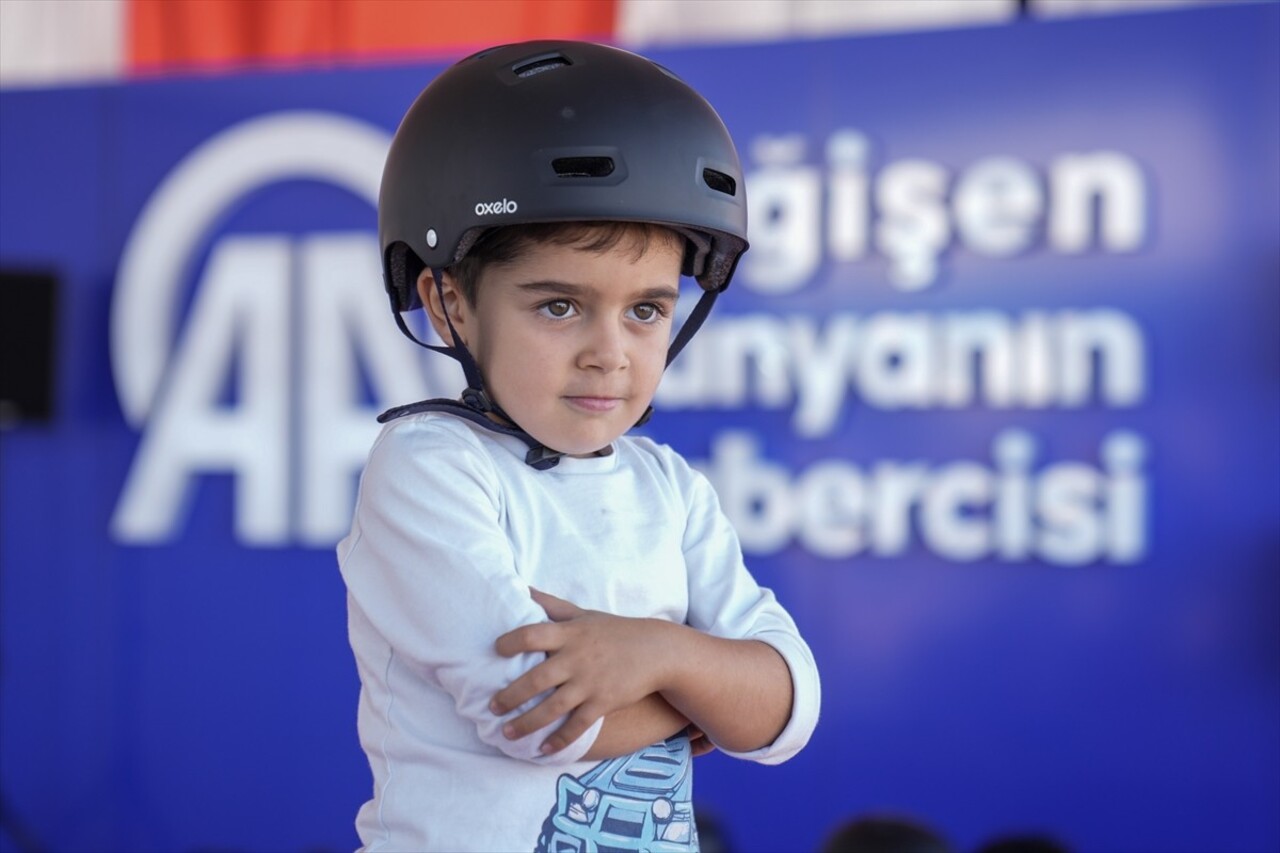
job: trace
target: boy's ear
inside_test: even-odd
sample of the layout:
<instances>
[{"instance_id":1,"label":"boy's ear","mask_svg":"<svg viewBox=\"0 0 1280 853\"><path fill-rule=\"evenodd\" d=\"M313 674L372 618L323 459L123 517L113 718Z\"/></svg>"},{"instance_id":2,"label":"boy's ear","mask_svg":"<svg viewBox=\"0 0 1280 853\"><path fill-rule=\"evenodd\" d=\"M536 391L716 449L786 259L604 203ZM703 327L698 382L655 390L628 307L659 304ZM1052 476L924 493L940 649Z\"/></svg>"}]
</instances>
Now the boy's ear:
<instances>
[{"instance_id":1,"label":"boy's ear","mask_svg":"<svg viewBox=\"0 0 1280 853\"><path fill-rule=\"evenodd\" d=\"M457 281L450 272L444 270L442 277L443 303L430 269L425 269L418 278L417 287L420 298L434 329L446 345L452 346L454 342L445 318L446 311L464 345L469 345L469 333L470 308Z\"/></svg>"}]
</instances>

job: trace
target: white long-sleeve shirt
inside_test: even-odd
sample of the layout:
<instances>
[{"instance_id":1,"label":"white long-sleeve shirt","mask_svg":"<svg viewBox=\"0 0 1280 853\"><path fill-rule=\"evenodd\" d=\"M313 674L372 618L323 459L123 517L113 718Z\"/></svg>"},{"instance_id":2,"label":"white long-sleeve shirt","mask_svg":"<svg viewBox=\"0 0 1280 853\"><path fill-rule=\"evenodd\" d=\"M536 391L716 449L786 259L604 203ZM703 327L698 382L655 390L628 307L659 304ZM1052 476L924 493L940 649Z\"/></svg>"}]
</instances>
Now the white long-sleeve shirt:
<instances>
[{"instance_id":1,"label":"white long-sleeve shirt","mask_svg":"<svg viewBox=\"0 0 1280 853\"><path fill-rule=\"evenodd\" d=\"M640 800L668 824L650 818L634 832L683 837L669 822L687 816L691 785L688 744L667 743L668 757L643 752L609 762L581 761L599 733L600 723L559 753L543 757L538 747L564 720L515 741L503 737L502 724L533 704L500 718L487 710L491 696L545 658L541 653L504 658L494 652L495 638L520 626L548 620L528 592L532 586L582 607L624 616L669 619L724 638L754 638L775 647L790 668L794 695L791 719L773 745L737 756L762 763L782 762L804 747L818 719L819 681L812 654L771 592L757 585L745 567L740 546L708 482L671 449L644 438L623 437L608 456L562 459L555 468L538 472L524 463L525 444L450 415L426 412L389 421L376 441L363 475L351 532L338 546L339 564L348 589L350 639L362 683L357 727L374 776L374 796L358 811L357 830L367 850L527 850L549 846L552 834L630 833L621 817ZM670 764L673 776L644 790L623 784L628 775L655 779L653 768ZM597 788L585 808L577 795L585 786Z\"/></svg>"}]
</instances>

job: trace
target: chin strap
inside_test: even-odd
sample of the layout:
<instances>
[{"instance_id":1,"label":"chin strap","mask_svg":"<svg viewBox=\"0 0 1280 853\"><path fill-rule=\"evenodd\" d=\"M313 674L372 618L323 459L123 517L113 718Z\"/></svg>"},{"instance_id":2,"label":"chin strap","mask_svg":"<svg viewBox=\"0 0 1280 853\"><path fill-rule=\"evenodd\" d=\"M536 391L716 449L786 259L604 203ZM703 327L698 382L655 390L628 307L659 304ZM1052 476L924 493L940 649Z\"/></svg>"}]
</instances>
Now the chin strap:
<instances>
[{"instance_id":1,"label":"chin strap","mask_svg":"<svg viewBox=\"0 0 1280 853\"><path fill-rule=\"evenodd\" d=\"M392 314L401 332L416 344L426 349L449 356L461 364L468 386L459 400L437 398L391 408L378 416L377 421L381 424L400 417L423 412L443 412L463 418L498 433L518 438L529 447L524 461L537 470L546 470L556 466L564 454L546 447L518 426L485 392L483 377L474 358L460 338L447 311L443 312L453 345L442 346L429 344L416 337L408 327L392 296ZM703 324L716 300L719 292L706 289L669 347L665 364L669 366ZM431 269L433 279L442 307L444 303L442 269ZM650 422L654 410L650 405L634 426L638 427Z\"/></svg>"},{"instance_id":2,"label":"chin strap","mask_svg":"<svg viewBox=\"0 0 1280 853\"><path fill-rule=\"evenodd\" d=\"M417 338L407 326L392 297L392 313L399 328L404 335L423 348L449 356L459 362L462 367L468 386L459 400L441 398L426 400L391 408L378 416L377 421L383 423L405 416L425 412L442 412L468 420L494 432L518 438L529 447L525 462L537 470L545 470L556 466L564 454L546 447L516 425L485 391L483 378L475 359L462 341L447 312L443 312L452 340L452 346L441 346L429 344ZM442 307L444 302L442 271L434 268L432 274Z\"/></svg>"},{"instance_id":3,"label":"chin strap","mask_svg":"<svg viewBox=\"0 0 1280 853\"><path fill-rule=\"evenodd\" d=\"M443 312L452 341L452 346L441 346L429 344L416 337L408 327L402 315L397 308L395 296L391 295L392 314L398 327L405 336L423 348L449 356L461 364L469 389L483 389L484 385L482 376L474 358L461 340L447 312ZM433 268L432 273L437 293L443 307L444 303L442 270Z\"/></svg>"},{"instance_id":4,"label":"chin strap","mask_svg":"<svg viewBox=\"0 0 1280 853\"><path fill-rule=\"evenodd\" d=\"M488 399L483 391L469 388L463 395L463 401L442 398L422 401L392 408L377 416L378 423L384 423L405 416L426 412L443 412L475 423L491 431L520 439L529 447L524 462L537 470L546 470L556 466L564 454L546 447L538 442L523 430L494 420L475 406L480 405L479 398Z\"/></svg>"},{"instance_id":5,"label":"chin strap","mask_svg":"<svg viewBox=\"0 0 1280 853\"><path fill-rule=\"evenodd\" d=\"M702 295L669 347L665 365L669 366L683 349L705 321L715 303L720 291L704 290Z\"/></svg>"}]
</instances>

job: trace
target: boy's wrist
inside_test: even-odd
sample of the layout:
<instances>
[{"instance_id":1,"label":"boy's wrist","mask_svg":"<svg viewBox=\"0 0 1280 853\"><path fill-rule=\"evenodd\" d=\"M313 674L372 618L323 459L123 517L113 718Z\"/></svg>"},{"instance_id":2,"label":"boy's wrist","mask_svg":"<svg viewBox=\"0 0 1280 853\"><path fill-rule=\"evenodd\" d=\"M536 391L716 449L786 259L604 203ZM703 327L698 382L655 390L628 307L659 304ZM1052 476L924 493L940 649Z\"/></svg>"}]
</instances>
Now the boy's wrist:
<instances>
[{"instance_id":1,"label":"boy's wrist","mask_svg":"<svg viewBox=\"0 0 1280 853\"><path fill-rule=\"evenodd\" d=\"M655 687L655 693L680 692L686 689L693 675L691 664L698 659L696 648L698 642L703 637L702 633L686 625L658 619L651 619L657 636L656 641L658 683Z\"/></svg>"}]
</instances>

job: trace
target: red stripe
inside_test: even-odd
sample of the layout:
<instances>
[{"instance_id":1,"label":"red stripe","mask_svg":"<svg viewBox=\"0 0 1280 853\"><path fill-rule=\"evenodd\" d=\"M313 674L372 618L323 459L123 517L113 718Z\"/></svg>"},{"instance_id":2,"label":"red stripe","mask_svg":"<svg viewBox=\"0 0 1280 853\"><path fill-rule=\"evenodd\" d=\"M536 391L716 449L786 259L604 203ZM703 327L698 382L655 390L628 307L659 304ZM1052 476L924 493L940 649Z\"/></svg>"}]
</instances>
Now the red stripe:
<instances>
[{"instance_id":1,"label":"red stripe","mask_svg":"<svg viewBox=\"0 0 1280 853\"><path fill-rule=\"evenodd\" d=\"M610 40L615 28L618 0L129 0L127 30L128 70L141 73L267 65L310 64L378 58L407 58L438 55L469 47L538 38L575 38Z\"/></svg>"}]
</instances>

